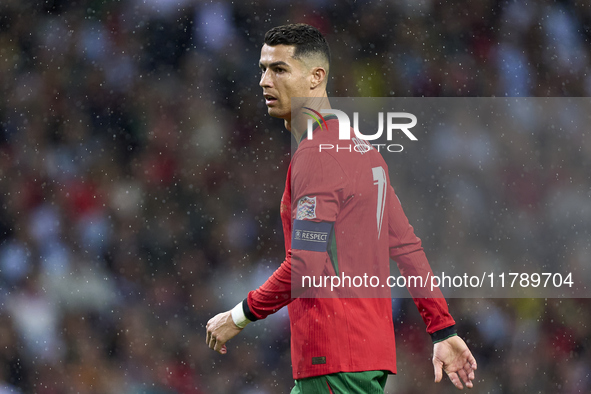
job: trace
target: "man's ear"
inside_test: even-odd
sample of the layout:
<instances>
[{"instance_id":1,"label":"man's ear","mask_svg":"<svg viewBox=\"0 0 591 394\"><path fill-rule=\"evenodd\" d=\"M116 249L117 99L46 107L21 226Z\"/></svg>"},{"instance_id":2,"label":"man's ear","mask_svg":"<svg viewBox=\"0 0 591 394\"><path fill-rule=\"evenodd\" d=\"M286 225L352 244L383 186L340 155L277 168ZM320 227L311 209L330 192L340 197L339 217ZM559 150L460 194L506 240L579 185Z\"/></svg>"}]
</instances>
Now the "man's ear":
<instances>
[{"instance_id":1,"label":"man's ear","mask_svg":"<svg viewBox=\"0 0 591 394\"><path fill-rule=\"evenodd\" d=\"M311 75L311 89L314 89L322 85L322 84L325 80L327 74L325 69L322 67L316 67L312 70Z\"/></svg>"}]
</instances>

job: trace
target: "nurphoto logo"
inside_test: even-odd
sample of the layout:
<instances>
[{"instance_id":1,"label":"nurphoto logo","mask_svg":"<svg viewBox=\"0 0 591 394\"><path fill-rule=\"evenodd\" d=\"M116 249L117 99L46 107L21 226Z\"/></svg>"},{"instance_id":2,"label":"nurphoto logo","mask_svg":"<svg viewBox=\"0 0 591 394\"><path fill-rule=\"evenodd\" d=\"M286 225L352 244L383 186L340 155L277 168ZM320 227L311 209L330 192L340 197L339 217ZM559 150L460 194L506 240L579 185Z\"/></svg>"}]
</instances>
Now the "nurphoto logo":
<instances>
[{"instance_id":1,"label":"nurphoto logo","mask_svg":"<svg viewBox=\"0 0 591 394\"><path fill-rule=\"evenodd\" d=\"M395 136L394 131L401 131L406 137L412 141L417 141L416 137L409 129L413 128L417 123L417 119L414 114L405 112L388 112L384 115L384 112L378 112L378 130L373 134L363 134L359 129L359 112L353 112L353 129L355 137L351 138L351 124L349 116L343 111L335 109L322 109L318 111L308 107L303 108L311 112L303 112L312 118L307 120L307 139L312 140L313 136L314 122L323 130L328 127L325 119L322 114L332 115L336 116L339 123L339 140L353 140L355 143L354 150L360 153L364 153L373 148L379 151L382 147L389 152L401 152L403 149L403 145L394 143L390 144L376 143L369 144L364 141L373 141L383 136L384 131L384 117L386 118L386 137L389 142L392 142ZM319 144L319 151L332 149L341 150L347 150L351 146L342 147L332 144ZM410 121L405 123L400 122L401 118Z\"/></svg>"}]
</instances>

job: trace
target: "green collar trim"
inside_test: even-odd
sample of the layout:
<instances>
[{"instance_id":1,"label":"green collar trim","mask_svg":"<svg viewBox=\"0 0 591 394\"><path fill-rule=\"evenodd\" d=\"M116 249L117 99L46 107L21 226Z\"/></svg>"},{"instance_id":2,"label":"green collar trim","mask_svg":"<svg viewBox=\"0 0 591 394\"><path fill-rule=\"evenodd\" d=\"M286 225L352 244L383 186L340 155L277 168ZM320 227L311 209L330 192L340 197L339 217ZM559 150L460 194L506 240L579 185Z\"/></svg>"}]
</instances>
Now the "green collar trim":
<instances>
[{"instance_id":1,"label":"green collar trim","mask_svg":"<svg viewBox=\"0 0 591 394\"><path fill-rule=\"evenodd\" d=\"M338 121L338 117L336 115L332 114L331 114L324 117L324 121L328 122L330 120L337 119ZM313 135L316 131L320 126L321 125L316 124L313 129L312 133ZM307 133L303 133L301 137L299 141L298 140L298 145L301 143Z\"/></svg>"}]
</instances>

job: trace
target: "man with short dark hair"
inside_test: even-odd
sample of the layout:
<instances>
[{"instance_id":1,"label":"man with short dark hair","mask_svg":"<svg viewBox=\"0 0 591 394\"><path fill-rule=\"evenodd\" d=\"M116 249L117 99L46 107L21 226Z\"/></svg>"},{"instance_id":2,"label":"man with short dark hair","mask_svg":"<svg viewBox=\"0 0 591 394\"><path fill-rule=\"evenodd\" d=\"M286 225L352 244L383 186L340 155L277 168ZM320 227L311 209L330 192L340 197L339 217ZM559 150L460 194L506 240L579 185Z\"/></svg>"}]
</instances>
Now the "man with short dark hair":
<instances>
[{"instance_id":1,"label":"man with short dark hair","mask_svg":"<svg viewBox=\"0 0 591 394\"><path fill-rule=\"evenodd\" d=\"M287 305L290 315L293 375L296 383L292 393L383 393L388 373L396 373L396 363L391 301L378 290L359 291L356 296L332 297L318 288L298 288L302 274L360 274L365 270L383 278L389 275L389 258L395 260L402 273L423 276L432 274L421 245L406 217L390 184L385 163L381 155L368 143L364 149L345 149L341 152L317 150L319 144L335 142L339 128L337 119L325 116L313 132L314 140L303 138L306 131L306 117L299 116L300 108L313 113L330 108L326 88L331 55L327 42L316 28L303 24L294 24L273 28L266 34L259 64L262 73L260 81L269 115L285 120L285 126L295 137L299 146L292 159L281 204L281 214L285 239L286 259L268 280L233 309L215 316L207 324L207 345L222 354L227 352L225 343L240 332L250 322L261 319ZM441 381L443 368L456 387L472 387L476 362L466 344L455 333L455 323L442 296L438 292L437 298L413 297L435 345L433 360L436 381ZM292 108L295 98L306 98L296 114Z\"/></svg>"}]
</instances>

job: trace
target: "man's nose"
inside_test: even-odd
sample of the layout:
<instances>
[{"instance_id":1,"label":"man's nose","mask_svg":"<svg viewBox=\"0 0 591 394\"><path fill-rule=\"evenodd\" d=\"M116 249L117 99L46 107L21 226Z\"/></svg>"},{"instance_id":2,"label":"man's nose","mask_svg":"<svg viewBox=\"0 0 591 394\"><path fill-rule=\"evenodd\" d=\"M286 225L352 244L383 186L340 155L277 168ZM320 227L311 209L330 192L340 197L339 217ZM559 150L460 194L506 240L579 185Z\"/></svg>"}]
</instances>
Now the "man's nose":
<instances>
[{"instance_id":1,"label":"man's nose","mask_svg":"<svg viewBox=\"0 0 591 394\"><path fill-rule=\"evenodd\" d=\"M261 78L259 84L262 87L270 87L271 85L271 79L269 75L268 74L268 70L266 70L262 73Z\"/></svg>"}]
</instances>

